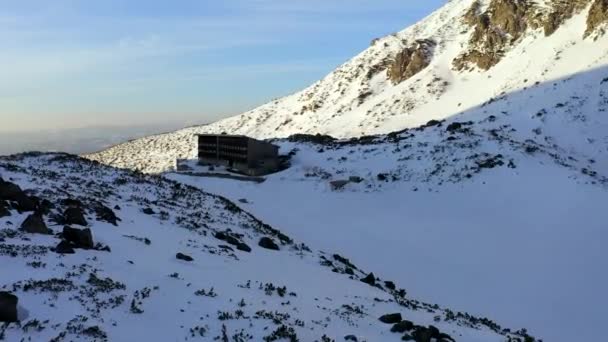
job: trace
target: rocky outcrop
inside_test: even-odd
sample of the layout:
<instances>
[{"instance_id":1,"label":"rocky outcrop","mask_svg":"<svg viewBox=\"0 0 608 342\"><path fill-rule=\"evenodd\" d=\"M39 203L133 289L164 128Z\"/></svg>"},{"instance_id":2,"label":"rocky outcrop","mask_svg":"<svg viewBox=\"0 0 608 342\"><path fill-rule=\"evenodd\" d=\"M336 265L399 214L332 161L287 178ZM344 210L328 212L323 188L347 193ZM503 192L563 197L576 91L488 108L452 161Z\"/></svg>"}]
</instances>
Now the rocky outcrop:
<instances>
[{"instance_id":1,"label":"rocky outcrop","mask_svg":"<svg viewBox=\"0 0 608 342\"><path fill-rule=\"evenodd\" d=\"M551 11L543 18L543 28L546 36L552 35L565 21L569 19L575 14L581 11L589 4L591 0L553 0L551 3Z\"/></svg>"},{"instance_id":2,"label":"rocky outcrop","mask_svg":"<svg viewBox=\"0 0 608 342\"><path fill-rule=\"evenodd\" d=\"M594 33L601 35L605 34L606 30L606 26L608 23L608 0L595 0L590 8L587 20L587 28L584 35L585 38L588 37Z\"/></svg>"},{"instance_id":3,"label":"rocky outcrop","mask_svg":"<svg viewBox=\"0 0 608 342\"><path fill-rule=\"evenodd\" d=\"M487 10L483 13L479 2L475 2L463 18L464 22L475 28L469 41L469 49L455 59L452 64L456 70L463 70L476 66L483 70L488 70L499 62L504 55L506 49L514 45L529 27L536 28L539 24L533 4L526 0L493 0Z\"/></svg>"},{"instance_id":4,"label":"rocky outcrop","mask_svg":"<svg viewBox=\"0 0 608 342\"><path fill-rule=\"evenodd\" d=\"M412 46L406 48L396 55L393 61L389 65L387 75L393 84L398 84L410 78L426 68L430 64L435 46L435 42L431 40L420 40L415 42Z\"/></svg>"}]
</instances>

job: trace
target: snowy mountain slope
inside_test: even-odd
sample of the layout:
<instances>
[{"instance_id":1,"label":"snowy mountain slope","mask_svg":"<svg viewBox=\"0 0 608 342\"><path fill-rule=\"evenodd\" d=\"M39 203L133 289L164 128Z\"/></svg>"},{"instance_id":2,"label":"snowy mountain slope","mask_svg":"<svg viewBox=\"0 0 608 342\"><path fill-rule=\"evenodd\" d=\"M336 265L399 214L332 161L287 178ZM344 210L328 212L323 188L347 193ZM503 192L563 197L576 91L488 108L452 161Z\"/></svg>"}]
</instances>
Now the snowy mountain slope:
<instances>
[{"instance_id":1,"label":"snowy mountain slope","mask_svg":"<svg viewBox=\"0 0 608 342\"><path fill-rule=\"evenodd\" d=\"M193 134L223 132L245 134L260 138L286 137L295 133L326 134L341 138L379 134L419 126L433 119L443 119L461 114L474 116L488 112L498 116L504 109L506 101L511 107L512 120L535 122L531 115L543 110L562 118L568 125L562 128L570 139L604 141L605 137L589 137L580 133L592 124L568 126L581 115L605 124L606 86L599 83L607 76L602 71L608 63L608 35L603 33L608 14L601 0L553 1L488 0L480 1L452 1L419 23L401 32L374 41L371 47L343 65L326 77L303 91L269 103L246 113L210 125L190 128L167 134L132 141L89 156L93 159L116 166L137 169L148 172L159 172L172 166L175 159L194 156ZM497 106L488 101L503 98L504 103ZM554 106L567 101L567 108Z\"/></svg>"},{"instance_id":2,"label":"snowy mountain slope","mask_svg":"<svg viewBox=\"0 0 608 342\"><path fill-rule=\"evenodd\" d=\"M351 256L352 260L363 267L376 270L407 285L408 292L419 298L448 304L454 309L474 313L491 312L493 317L512 326L525 326L546 341L564 342L603 339L608 321L603 309L608 305L608 278L602 270L608 268L608 253L605 247L608 238L606 205L608 197L605 168L567 154L556 155L546 147L529 142L524 145L501 139L504 116L495 120L496 138L490 140L488 122L470 124L449 133L447 123L356 142L330 141L321 137L298 137L288 141L276 141L284 154L294 151L291 168L270 176L260 183L168 173L166 177L236 200L247 199L243 207L270 224L278 226L295 239ZM509 152L500 146L512 144L516 147Z\"/></svg>"},{"instance_id":3,"label":"snowy mountain slope","mask_svg":"<svg viewBox=\"0 0 608 342\"><path fill-rule=\"evenodd\" d=\"M131 341L135 340L308 341L396 341L409 334L417 341L441 340L476 341L528 341L525 331L510 333L491 321L410 299L399 287L370 275L343 257L308 248L258 220L228 200L163 178L122 171L64 154L28 154L0 158L0 280L0 320L20 319L18 323L0 324L0 340L52 340ZM383 316L400 312L403 318L419 326L404 321L395 326L381 322L401 321L401 316ZM14 311L13 295L18 297L17 318Z\"/></svg>"}]
</instances>

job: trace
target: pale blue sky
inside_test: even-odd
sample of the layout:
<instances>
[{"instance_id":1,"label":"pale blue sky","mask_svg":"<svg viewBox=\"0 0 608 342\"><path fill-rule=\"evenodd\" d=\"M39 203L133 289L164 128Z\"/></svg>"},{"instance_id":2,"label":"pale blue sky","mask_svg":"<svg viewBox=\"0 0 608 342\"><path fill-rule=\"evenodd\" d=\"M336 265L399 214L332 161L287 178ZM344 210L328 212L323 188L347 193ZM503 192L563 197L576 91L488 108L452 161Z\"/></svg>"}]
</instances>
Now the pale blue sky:
<instances>
[{"instance_id":1,"label":"pale blue sky","mask_svg":"<svg viewBox=\"0 0 608 342\"><path fill-rule=\"evenodd\" d=\"M314 82L368 46L371 39L403 29L438 8L445 0L412 1L398 0L231 0L216 1L196 0L52 0L0 0L0 132L107 125L131 125L175 123L187 124L208 122L252 108L274 98L289 94Z\"/></svg>"}]
</instances>

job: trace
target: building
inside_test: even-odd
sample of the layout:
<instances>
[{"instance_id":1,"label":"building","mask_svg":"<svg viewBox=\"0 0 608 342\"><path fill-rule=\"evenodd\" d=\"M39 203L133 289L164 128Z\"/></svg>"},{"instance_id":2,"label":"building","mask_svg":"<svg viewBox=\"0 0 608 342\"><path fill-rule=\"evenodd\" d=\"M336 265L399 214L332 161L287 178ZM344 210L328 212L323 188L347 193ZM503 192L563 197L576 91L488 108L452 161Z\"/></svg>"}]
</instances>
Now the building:
<instances>
[{"instance_id":1,"label":"building","mask_svg":"<svg viewBox=\"0 0 608 342\"><path fill-rule=\"evenodd\" d=\"M278 171L279 165L278 146L274 145L270 143L239 135L220 135L202 134L198 136L198 153L199 163L211 165L222 165L233 169L241 173L253 176L258 176Z\"/></svg>"}]
</instances>

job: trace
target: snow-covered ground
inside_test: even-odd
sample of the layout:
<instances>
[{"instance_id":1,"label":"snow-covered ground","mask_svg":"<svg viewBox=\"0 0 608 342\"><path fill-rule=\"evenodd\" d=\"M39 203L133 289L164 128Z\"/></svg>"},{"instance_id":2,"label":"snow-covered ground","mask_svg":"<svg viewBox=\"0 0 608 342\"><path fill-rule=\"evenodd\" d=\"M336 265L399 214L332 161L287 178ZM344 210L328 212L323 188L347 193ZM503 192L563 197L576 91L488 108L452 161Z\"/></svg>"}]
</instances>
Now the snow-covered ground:
<instances>
[{"instance_id":1,"label":"snow-covered ground","mask_svg":"<svg viewBox=\"0 0 608 342\"><path fill-rule=\"evenodd\" d=\"M593 340L604 335L608 320L604 312L608 304L608 277L604 271L608 266L608 252L605 247L608 236L607 188L587 181L584 176L550 161L542 162L522 154L515 158L516 168L502 167L483 171L457 183L445 182L440 186L436 178L415 177L412 181L379 181L375 175L382 170L397 174L386 166L396 167L397 163L381 160L393 158L390 153L379 151L362 161L361 154L348 154L358 146L317 152L318 146L303 144L294 158L292 168L269 177L262 184L170 174L170 178L235 200L246 199L245 208L266 222L280 227L298 241L351 256L353 261L398 280L413 297L447 304L455 309L492 316L512 326L525 326L535 335L547 341L576 341ZM362 176L363 182L347 184L341 191L332 191L328 181L347 178L351 175ZM296 144L282 143L284 153ZM341 156L347 156L352 159L340 162Z\"/></svg>"},{"instance_id":2,"label":"snow-covered ground","mask_svg":"<svg viewBox=\"0 0 608 342\"><path fill-rule=\"evenodd\" d=\"M11 317L11 305L4 290L18 297L19 323L0 323L0 341L180 341L189 340L212 341L400 341L404 333L391 332L392 325L378 319L387 314L400 313L402 318L420 326L412 328L405 322L409 334L423 336L428 333L442 341L506 341L511 334L489 321L417 301L400 291L401 283L394 286L378 271L356 266L355 259L368 263L362 256L369 255L373 266L375 258L366 250L357 250L354 257L335 255L332 248L324 251L312 245L304 245L257 219L228 200L163 178L118 170L69 155L57 154L31 154L0 158L0 321ZM66 224L78 229L90 228L95 246L87 249L75 248L75 254L60 254L60 247L77 247L86 242L61 232ZM19 229L35 209L40 219L52 234L36 234ZM264 238L273 241L277 250L267 243L259 244ZM333 236L319 245L330 247ZM451 286L449 277L441 277L446 286ZM40 222L26 227L41 229ZM378 279L367 277L372 270ZM451 336L442 335L430 325Z\"/></svg>"}]
</instances>

